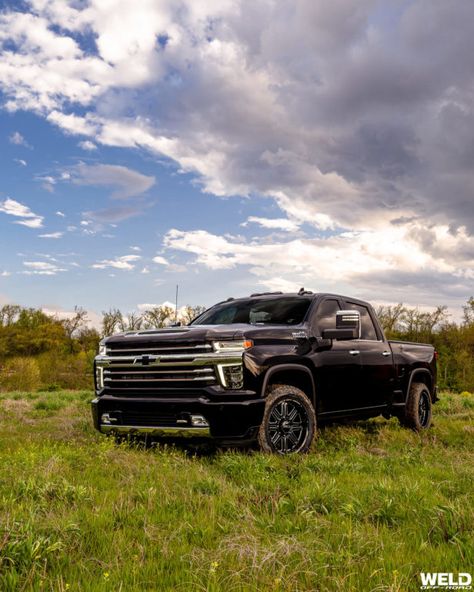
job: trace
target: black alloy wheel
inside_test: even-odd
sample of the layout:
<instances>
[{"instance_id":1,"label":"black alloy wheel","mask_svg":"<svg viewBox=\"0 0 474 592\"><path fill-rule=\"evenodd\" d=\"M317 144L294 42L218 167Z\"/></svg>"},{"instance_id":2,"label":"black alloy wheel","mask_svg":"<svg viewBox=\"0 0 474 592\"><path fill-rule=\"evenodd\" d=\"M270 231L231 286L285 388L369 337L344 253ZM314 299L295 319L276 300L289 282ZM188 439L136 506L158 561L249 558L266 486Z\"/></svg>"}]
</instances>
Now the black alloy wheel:
<instances>
[{"instance_id":1,"label":"black alloy wheel","mask_svg":"<svg viewBox=\"0 0 474 592\"><path fill-rule=\"evenodd\" d=\"M399 418L401 424L416 431L421 431L426 430L431 426L432 418L432 401L430 392L427 386L423 383L413 383L410 388L403 413Z\"/></svg>"},{"instance_id":2,"label":"black alloy wheel","mask_svg":"<svg viewBox=\"0 0 474 592\"><path fill-rule=\"evenodd\" d=\"M426 389L421 392L419 399L418 406L418 418L420 426L424 429L426 429L428 422L429 424L431 411L430 408L430 396Z\"/></svg>"},{"instance_id":3,"label":"black alloy wheel","mask_svg":"<svg viewBox=\"0 0 474 592\"><path fill-rule=\"evenodd\" d=\"M303 391L290 385L272 385L266 399L266 407L258 438L261 449L268 452L284 455L299 452L307 452L314 438L316 427L316 418L313 406Z\"/></svg>"}]
</instances>

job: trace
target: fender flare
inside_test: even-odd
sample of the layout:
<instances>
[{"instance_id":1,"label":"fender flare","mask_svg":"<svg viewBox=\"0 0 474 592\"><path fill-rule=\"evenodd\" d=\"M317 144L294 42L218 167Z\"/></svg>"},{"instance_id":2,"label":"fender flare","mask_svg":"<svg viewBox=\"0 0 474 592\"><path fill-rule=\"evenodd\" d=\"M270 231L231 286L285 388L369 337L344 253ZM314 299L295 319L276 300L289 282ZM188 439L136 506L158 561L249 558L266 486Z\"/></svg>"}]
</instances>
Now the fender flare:
<instances>
[{"instance_id":1,"label":"fender flare","mask_svg":"<svg viewBox=\"0 0 474 592\"><path fill-rule=\"evenodd\" d=\"M303 365L299 364L279 364L270 367L265 374L262 386L262 396L264 396L267 386L271 376L279 372L292 371L302 373L308 374L311 384L311 388L312 392L307 394L309 395L314 407L316 408L316 389L313 375L309 368Z\"/></svg>"},{"instance_id":2,"label":"fender flare","mask_svg":"<svg viewBox=\"0 0 474 592\"><path fill-rule=\"evenodd\" d=\"M428 375L428 376L430 380L430 384L429 389L431 397L433 397L432 388L433 390L433 377L431 373L428 369L424 368L419 368L414 370L413 370L410 376L409 380L406 394L405 399L405 404L407 402L411 387L413 381L415 376L421 374Z\"/></svg>"}]
</instances>

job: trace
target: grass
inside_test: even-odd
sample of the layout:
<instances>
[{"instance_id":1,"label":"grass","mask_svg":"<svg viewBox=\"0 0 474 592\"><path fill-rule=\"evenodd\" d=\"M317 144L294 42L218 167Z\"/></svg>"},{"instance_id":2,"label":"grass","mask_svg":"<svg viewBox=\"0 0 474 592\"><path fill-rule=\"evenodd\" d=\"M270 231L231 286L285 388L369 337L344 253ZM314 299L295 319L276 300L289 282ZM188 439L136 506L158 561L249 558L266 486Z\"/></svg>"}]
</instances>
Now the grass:
<instances>
[{"instance_id":1,"label":"grass","mask_svg":"<svg viewBox=\"0 0 474 592\"><path fill-rule=\"evenodd\" d=\"M474 572L474 396L445 394L435 408L434 428L420 436L399 427L396 420L373 420L350 426L325 428L311 454L284 458L248 452L224 451L196 455L192 451L166 446L149 449L117 444L92 430L88 404L92 393L66 391L41 393L0 393L0 591L210 591L400 591L420 590L419 572Z\"/></svg>"}]
</instances>

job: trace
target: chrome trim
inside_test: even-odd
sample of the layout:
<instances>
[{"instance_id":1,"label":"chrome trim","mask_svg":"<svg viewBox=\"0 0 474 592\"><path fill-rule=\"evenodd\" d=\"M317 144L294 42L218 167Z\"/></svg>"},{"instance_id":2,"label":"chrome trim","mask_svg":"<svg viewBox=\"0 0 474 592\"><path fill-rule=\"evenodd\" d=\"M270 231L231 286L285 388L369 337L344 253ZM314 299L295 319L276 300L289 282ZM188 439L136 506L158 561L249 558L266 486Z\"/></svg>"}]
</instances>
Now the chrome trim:
<instances>
[{"instance_id":1,"label":"chrome trim","mask_svg":"<svg viewBox=\"0 0 474 592\"><path fill-rule=\"evenodd\" d=\"M132 383L139 382L170 382L177 381L181 382L204 381L215 380L215 376L197 376L199 377L187 378L182 377L178 378L144 378L140 379L134 378L130 379L126 378L118 378L108 377L104 378L104 383L111 382L128 382Z\"/></svg>"},{"instance_id":2,"label":"chrome trim","mask_svg":"<svg viewBox=\"0 0 474 592\"><path fill-rule=\"evenodd\" d=\"M210 438L211 436L209 427L170 427L148 426L132 426L100 425L100 431L103 433L118 433L134 435L135 434L146 434L154 436L177 437L191 438L196 437Z\"/></svg>"},{"instance_id":3,"label":"chrome trim","mask_svg":"<svg viewBox=\"0 0 474 592\"><path fill-rule=\"evenodd\" d=\"M164 355L147 355L148 363L143 367L158 366L175 366L186 365L201 366L220 363L239 364L242 362L242 354L238 355L221 354L215 352L207 354L186 354ZM108 367L119 368L126 367L137 368L137 364L141 361L142 356L98 356L95 358L97 366L105 368Z\"/></svg>"},{"instance_id":4,"label":"chrome trim","mask_svg":"<svg viewBox=\"0 0 474 592\"><path fill-rule=\"evenodd\" d=\"M107 348L107 354L115 353L136 352L140 352L146 354L146 352L158 350L163 351L176 351L177 349L182 350L197 350L201 349L212 350L212 346L209 344L201 344L203 345L189 346L184 346L164 347L158 346L152 347L126 348L122 349L120 348L114 349L110 347Z\"/></svg>"}]
</instances>

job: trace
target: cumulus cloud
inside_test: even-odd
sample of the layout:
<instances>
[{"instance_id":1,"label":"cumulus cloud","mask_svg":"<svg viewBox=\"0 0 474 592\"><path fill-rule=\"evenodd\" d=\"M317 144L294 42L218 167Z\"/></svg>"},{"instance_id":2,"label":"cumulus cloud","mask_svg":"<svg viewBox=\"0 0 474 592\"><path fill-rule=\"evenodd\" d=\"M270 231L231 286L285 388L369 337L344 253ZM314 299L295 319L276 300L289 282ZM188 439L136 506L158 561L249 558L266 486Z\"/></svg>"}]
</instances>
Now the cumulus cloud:
<instances>
[{"instance_id":1,"label":"cumulus cloud","mask_svg":"<svg viewBox=\"0 0 474 592\"><path fill-rule=\"evenodd\" d=\"M27 206L10 198L7 198L0 202L0 211L8 215L21 218L20 220L15 221L15 223L32 228L38 228L42 227L44 218L36 214Z\"/></svg>"},{"instance_id":2,"label":"cumulus cloud","mask_svg":"<svg viewBox=\"0 0 474 592\"><path fill-rule=\"evenodd\" d=\"M124 256L117 257L114 259L102 260L92 265L92 269L98 269L115 268L115 269L131 271L135 268L135 263L142 258L137 255L126 255Z\"/></svg>"},{"instance_id":3,"label":"cumulus cloud","mask_svg":"<svg viewBox=\"0 0 474 592\"><path fill-rule=\"evenodd\" d=\"M327 238L299 238L280 242L260 240L246 241L235 238L218 236L203 230L186 232L174 229L168 232L164 240L164 247L186 253L194 259L194 263L212 270L234 269L243 266L267 288L288 290L291 286L302 285L316 289L338 289L345 283L349 289L373 300L373 286L378 285L378 293L393 297L395 286L398 291L397 299L412 300L411 286L425 284L442 276L444 283L451 275L451 283L462 287L464 294L468 293L470 283L474 280L474 241L463 231L453 234L448 227L434 227L430 229L431 239L437 241L437 250L433 254L426 248L418 233L425 231L422 225L412 224L409 228L393 226L390 230L384 229L341 233ZM431 295L434 300L439 297L437 293ZM391 275L395 280L386 281Z\"/></svg>"},{"instance_id":4,"label":"cumulus cloud","mask_svg":"<svg viewBox=\"0 0 474 592\"><path fill-rule=\"evenodd\" d=\"M97 149L97 146L93 142L89 140L85 140L78 143L78 146L82 149L88 151L93 151Z\"/></svg>"},{"instance_id":5,"label":"cumulus cloud","mask_svg":"<svg viewBox=\"0 0 474 592\"><path fill-rule=\"evenodd\" d=\"M5 10L0 16L0 42L3 46L0 80L7 110L25 109L37 112L68 133L86 136L84 142L142 149L173 160L181 171L194 173L202 189L217 196L240 195L274 200L291 224L313 224L313 236L300 241L315 241L333 257L338 269L352 277L345 260L353 261L347 245L353 240L365 256L356 262L368 266L366 272L388 274L404 269L465 277L474 228L473 188L474 66L469 57L474 51L474 4L460 0L413 0L394 9L388 3L316 0L252 2L248 0L135 2L119 0L69 5L59 0L30 0L30 11ZM154 179L122 167L83 164L71 172L73 182L114 188L114 198L127 198L142 194L154 185ZM228 253L194 253L202 264L229 267L246 255L233 240ZM86 52L79 41L82 35L94 36L96 50ZM373 249L359 237L377 237L378 255L366 255ZM206 238L228 250L230 240L213 235ZM246 223L274 229L264 218L255 217ZM406 254L406 244L412 246L417 268ZM271 256L279 256L265 244L257 247Z\"/></svg>"}]
</instances>

